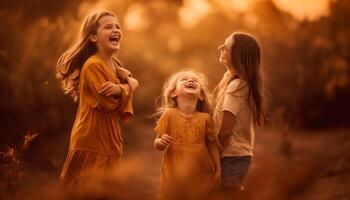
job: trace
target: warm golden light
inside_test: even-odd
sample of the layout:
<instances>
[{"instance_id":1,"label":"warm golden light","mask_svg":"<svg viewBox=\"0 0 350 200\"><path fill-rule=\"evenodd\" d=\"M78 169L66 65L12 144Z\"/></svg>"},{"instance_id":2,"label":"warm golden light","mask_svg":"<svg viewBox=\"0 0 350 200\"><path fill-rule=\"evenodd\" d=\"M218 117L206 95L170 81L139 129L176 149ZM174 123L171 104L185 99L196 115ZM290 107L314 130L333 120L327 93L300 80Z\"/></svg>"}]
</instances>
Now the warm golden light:
<instances>
[{"instance_id":1,"label":"warm golden light","mask_svg":"<svg viewBox=\"0 0 350 200\"><path fill-rule=\"evenodd\" d=\"M159 192L161 153L153 150L153 143L156 136L154 130L156 119L151 117L155 112L155 102L162 92L164 82L171 74L186 69L199 71L208 78L209 87L211 94L228 68L218 62L226 47L219 48L233 32L245 32L255 37L261 48L261 64L262 80L266 93L268 107L266 127L257 128L253 164L247 177L246 188L236 199L258 200L263 199L349 199L350 189L349 163L350 141L350 59L350 0L129 0L49 1L3 1L0 10L0 157L0 199L63 199L55 192L60 172L69 147L69 139L78 105L60 89L60 82L55 78L58 58L76 42L80 35L82 23L89 13L104 10L114 13L119 21L122 33L120 51L115 56L141 84L132 96L135 116L133 121L121 124L124 150L123 164L107 177L101 176L99 180L91 185L91 193L105 193L115 199L136 199L155 200ZM113 187L121 182L123 187Z\"/></svg>"},{"instance_id":2,"label":"warm golden light","mask_svg":"<svg viewBox=\"0 0 350 200\"><path fill-rule=\"evenodd\" d=\"M180 23L184 28L191 28L193 27L203 19L206 15L210 13L211 9L211 7L210 3L206 0L185 0L183 5L178 11Z\"/></svg>"},{"instance_id":3,"label":"warm golden light","mask_svg":"<svg viewBox=\"0 0 350 200\"><path fill-rule=\"evenodd\" d=\"M148 20L146 10L141 6L143 5L135 4L128 8L127 12L124 18L125 28L130 30L139 31L145 30L149 25L149 21Z\"/></svg>"},{"instance_id":4,"label":"warm golden light","mask_svg":"<svg viewBox=\"0 0 350 200\"><path fill-rule=\"evenodd\" d=\"M325 16L329 14L329 3L333 0L316 0L318 1L312 0L273 0L277 7L284 11L289 12L298 19L301 20L307 19L310 20L314 20L322 16Z\"/></svg>"}]
</instances>

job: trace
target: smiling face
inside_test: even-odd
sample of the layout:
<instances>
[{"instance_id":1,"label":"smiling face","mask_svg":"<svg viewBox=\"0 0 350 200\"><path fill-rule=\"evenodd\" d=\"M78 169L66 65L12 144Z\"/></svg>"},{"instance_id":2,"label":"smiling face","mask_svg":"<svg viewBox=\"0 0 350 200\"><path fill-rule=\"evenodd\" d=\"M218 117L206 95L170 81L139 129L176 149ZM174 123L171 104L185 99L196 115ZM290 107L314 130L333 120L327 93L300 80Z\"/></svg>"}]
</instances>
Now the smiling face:
<instances>
[{"instance_id":1,"label":"smiling face","mask_svg":"<svg viewBox=\"0 0 350 200\"><path fill-rule=\"evenodd\" d=\"M220 53L219 62L223 65L229 70L232 70L231 54L233 43L233 34L232 34L225 40L224 44L220 45L218 48L218 49Z\"/></svg>"},{"instance_id":2,"label":"smiling face","mask_svg":"<svg viewBox=\"0 0 350 200\"><path fill-rule=\"evenodd\" d=\"M96 34L91 35L90 40L95 43L98 49L108 53L113 54L114 52L118 52L120 48L120 42L122 35L122 33L120 25L116 18L113 16L106 15L108 16L104 16L99 19L99 25L97 29Z\"/></svg>"},{"instance_id":3,"label":"smiling face","mask_svg":"<svg viewBox=\"0 0 350 200\"><path fill-rule=\"evenodd\" d=\"M185 95L189 95L194 96L198 98L200 97L201 90L201 86L199 82L199 78L194 74L189 72L188 72L181 74L178 78L176 83L175 94L178 96Z\"/></svg>"}]
</instances>

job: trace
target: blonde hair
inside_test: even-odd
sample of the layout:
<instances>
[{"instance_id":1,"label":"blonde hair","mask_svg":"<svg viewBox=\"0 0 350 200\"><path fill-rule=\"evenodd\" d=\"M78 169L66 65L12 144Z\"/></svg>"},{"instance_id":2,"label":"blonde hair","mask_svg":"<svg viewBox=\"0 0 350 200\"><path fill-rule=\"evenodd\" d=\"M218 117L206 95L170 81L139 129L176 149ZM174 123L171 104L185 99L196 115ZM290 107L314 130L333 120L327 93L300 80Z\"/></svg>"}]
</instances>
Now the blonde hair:
<instances>
[{"instance_id":1,"label":"blonde hair","mask_svg":"<svg viewBox=\"0 0 350 200\"><path fill-rule=\"evenodd\" d=\"M164 113L167 109L172 108L176 108L177 106L176 98L172 97L171 96L172 92L176 89L176 86L177 82L181 76L187 73L190 73L194 75L198 78L198 82L200 85L201 89L200 94L201 92L201 97L198 101L196 110L201 112L205 112L211 114L212 114L211 101L211 95L208 89L207 79L206 79L204 75L198 72L191 70L184 70L186 71L181 71L174 74L168 78L163 87L162 95L158 98L157 104L157 109L155 115L155 116L159 116Z\"/></svg>"},{"instance_id":2,"label":"blonde hair","mask_svg":"<svg viewBox=\"0 0 350 200\"><path fill-rule=\"evenodd\" d=\"M111 16L116 17L113 13L106 11L100 11L91 14L85 18L84 22L81 28L81 33L78 41L68 50L59 58L56 67L56 75L57 79L61 82L61 86L64 91L64 93L69 95L76 101L78 100L79 92L79 84L80 72L83 65L86 60L92 55L97 52L97 48L94 43L90 40L90 36L97 33L97 30L99 26L99 21L102 17L107 16Z\"/></svg>"}]
</instances>

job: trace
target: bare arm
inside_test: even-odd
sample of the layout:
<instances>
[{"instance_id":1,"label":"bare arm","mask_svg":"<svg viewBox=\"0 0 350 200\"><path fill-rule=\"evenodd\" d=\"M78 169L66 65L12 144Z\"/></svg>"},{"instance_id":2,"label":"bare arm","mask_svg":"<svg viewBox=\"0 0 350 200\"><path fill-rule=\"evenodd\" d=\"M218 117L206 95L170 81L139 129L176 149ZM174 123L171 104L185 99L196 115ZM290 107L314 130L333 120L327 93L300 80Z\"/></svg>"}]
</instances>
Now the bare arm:
<instances>
[{"instance_id":1,"label":"bare arm","mask_svg":"<svg viewBox=\"0 0 350 200\"><path fill-rule=\"evenodd\" d=\"M219 134L219 139L222 146L224 147L228 144L229 138L232 134L233 127L236 125L236 118L234 114L228 111L223 111L223 118L222 123Z\"/></svg>"}]
</instances>

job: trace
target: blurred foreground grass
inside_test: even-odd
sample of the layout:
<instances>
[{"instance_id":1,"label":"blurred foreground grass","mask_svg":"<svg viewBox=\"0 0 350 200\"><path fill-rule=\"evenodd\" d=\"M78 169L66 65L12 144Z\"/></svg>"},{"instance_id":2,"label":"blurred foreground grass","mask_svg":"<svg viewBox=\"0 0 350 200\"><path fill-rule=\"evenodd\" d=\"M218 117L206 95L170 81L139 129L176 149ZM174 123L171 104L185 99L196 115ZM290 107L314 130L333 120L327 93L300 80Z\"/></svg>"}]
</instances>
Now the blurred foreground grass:
<instances>
[{"instance_id":1,"label":"blurred foreground grass","mask_svg":"<svg viewBox=\"0 0 350 200\"><path fill-rule=\"evenodd\" d=\"M246 188L241 194L240 199L256 199L260 200L289 199L350 199L350 193L350 144L350 135L348 129L340 130L312 131L284 131L274 128L266 128L257 130L255 154L251 170L246 180ZM118 188L109 188L105 190L112 198L133 199L156 199L159 191L159 180L161 160L161 153L154 150L153 145L154 134L152 123L140 121L129 125L125 128L124 135L125 151L123 163L118 173L115 177L121 183ZM59 172L65 158L68 136L51 142L50 147L57 150L55 154L47 154L46 161L41 160L41 164L35 163L39 160L24 160L26 168L20 169L27 179L17 186L15 193L15 199L49 199L60 198L55 189ZM35 167L44 163L55 163L50 171ZM5 195L7 191L2 189L1 193ZM3 184L9 180L1 180Z\"/></svg>"}]
</instances>

